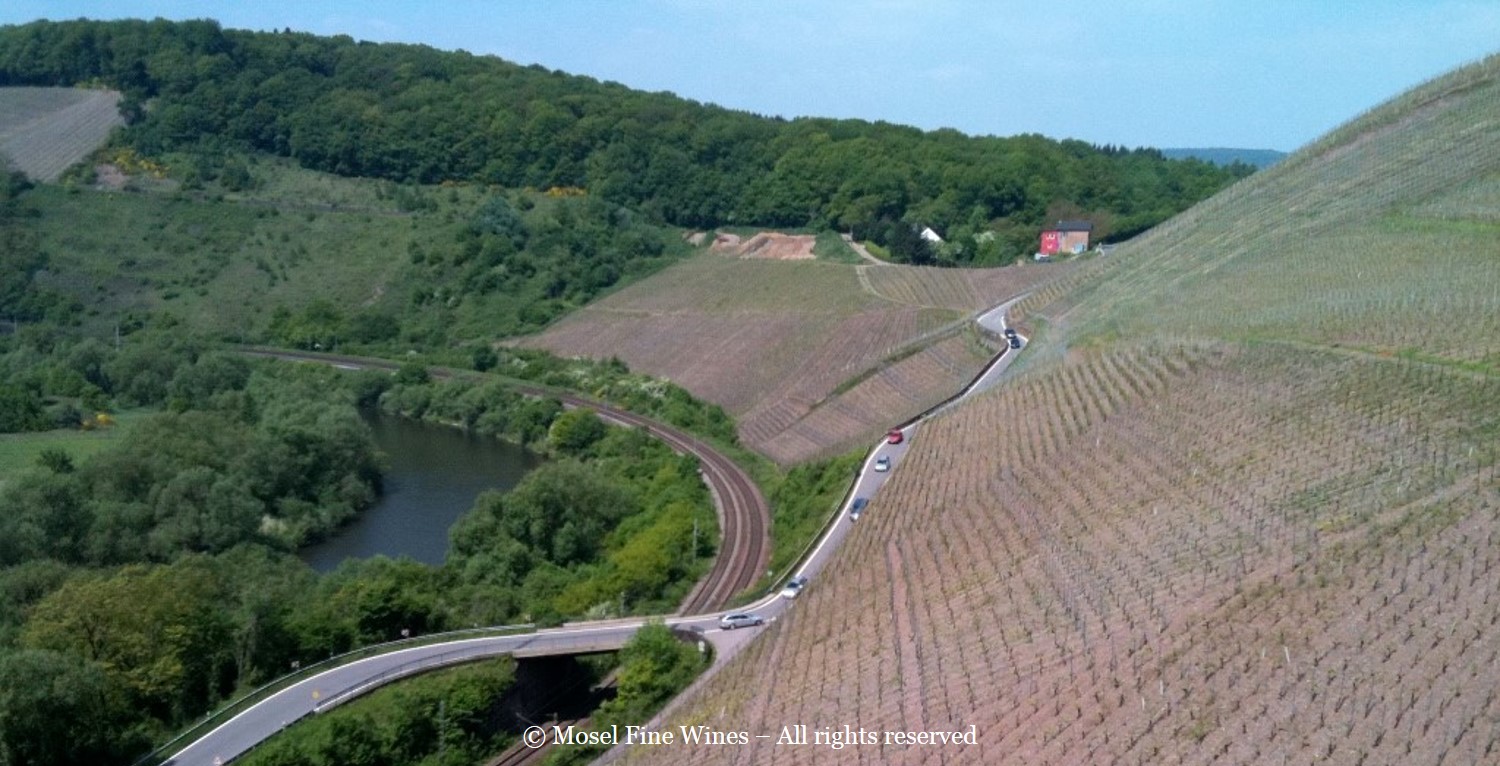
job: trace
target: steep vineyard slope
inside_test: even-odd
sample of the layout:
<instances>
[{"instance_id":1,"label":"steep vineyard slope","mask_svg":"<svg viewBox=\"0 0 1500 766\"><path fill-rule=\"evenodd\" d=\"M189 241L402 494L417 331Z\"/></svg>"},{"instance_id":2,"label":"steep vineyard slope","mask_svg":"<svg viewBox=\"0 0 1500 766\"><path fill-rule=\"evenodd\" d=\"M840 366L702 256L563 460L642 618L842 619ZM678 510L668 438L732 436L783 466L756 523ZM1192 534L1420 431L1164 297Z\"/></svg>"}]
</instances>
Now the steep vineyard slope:
<instances>
[{"instance_id":1,"label":"steep vineyard slope","mask_svg":"<svg viewBox=\"0 0 1500 766\"><path fill-rule=\"evenodd\" d=\"M623 359L635 370L673 380L700 397L725 407L738 421L743 442L784 465L849 449L952 393L980 369L990 353L961 334L966 316L1068 272L1066 266L1016 266L998 269L948 270L886 265L871 267L815 262L744 260L708 254L672 267L566 317L544 333L520 342L565 355Z\"/></svg>"},{"instance_id":2,"label":"steep vineyard slope","mask_svg":"<svg viewBox=\"0 0 1500 766\"><path fill-rule=\"evenodd\" d=\"M637 748L630 763L1005 763L1030 764L1493 763L1500 759L1500 629L1500 204L1500 58L1492 58L1402 95L1122 249L1035 293L1021 309L1036 335L1009 384L923 427L887 488L873 501L832 568L673 720L772 736L743 747ZM777 746L781 725L908 731L975 728L979 745Z\"/></svg>"},{"instance_id":3,"label":"steep vineyard slope","mask_svg":"<svg viewBox=\"0 0 1500 766\"><path fill-rule=\"evenodd\" d=\"M55 181L67 168L86 157L104 142L113 128L125 124L118 110L120 94L116 92L67 88L0 87L0 160L7 160L33 180Z\"/></svg>"}]
</instances>

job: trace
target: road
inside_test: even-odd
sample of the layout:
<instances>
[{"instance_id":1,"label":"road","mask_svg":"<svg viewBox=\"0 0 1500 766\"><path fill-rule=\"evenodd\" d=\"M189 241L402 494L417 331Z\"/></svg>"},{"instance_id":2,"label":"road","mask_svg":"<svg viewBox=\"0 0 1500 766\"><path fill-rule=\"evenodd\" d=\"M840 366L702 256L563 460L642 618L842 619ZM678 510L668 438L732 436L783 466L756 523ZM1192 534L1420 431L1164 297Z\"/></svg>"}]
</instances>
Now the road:
<instances>
[{"instance_id":1,"label":"road","mask_svg":"<svg viewBox=\"0 0 1500 766\"><path fill-rule=\"evenodd\" d=\"M440 667L508 653L519 657L604 651L621 647L649 618L634 618L595 623L581 623L519 635L464 639L404 649L363 659L325 671L270 696L173 754L164 764L179 766L215 766L228 762L302 717L327 709L391 681ZM951 404L953 400L901 427L903 440L895 445L884 439L869 453L847 498L814 547L793 572L809 579L808 589L818 587L817 578L857 522L850 519L848 510L856 498L872 498L899 466L922 422ZM669 626L695 630L715 645L717 662L704 675L712 674L752 636L761 631L755 628L725 631L718 628L719 613L690 616L669 616L662 621ZM737 611L754 612L772 623L797 603L774 592ZM980 392L1012 362L1016 355L1006 348L955 400ZM355 366L384 367L369 360L262 350L255 351L263 356ZM1004 331L1004 311L1014 300L979 317L987 329ZM640 416L610 408L604 415L639 425ZM890 459L890 470L875 471L876 462L884 457ZM695 438L681 433L681 448L694 446ZM654 435L675 431L651 422ZM579 405L598 409L599 403L579 399Z\"/></svg>"}]
</instances>

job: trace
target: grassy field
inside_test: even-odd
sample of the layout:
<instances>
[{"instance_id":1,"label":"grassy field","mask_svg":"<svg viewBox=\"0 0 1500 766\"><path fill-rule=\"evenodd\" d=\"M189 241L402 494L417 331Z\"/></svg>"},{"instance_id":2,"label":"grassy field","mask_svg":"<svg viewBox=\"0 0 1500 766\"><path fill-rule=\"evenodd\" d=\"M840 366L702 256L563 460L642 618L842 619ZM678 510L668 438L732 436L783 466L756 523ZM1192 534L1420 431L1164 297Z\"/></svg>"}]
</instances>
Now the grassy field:
<instances>
[{"instance_id":1,"label":"grassy field","mask_svg":"<svg viewBox=\"0 0 1500 766\"><path fill-rule=\"evenodd\" d=\"M743 443L784 465L840 453L876 435L957 389L982 364L985 354L961 342L931 353L912 354L955 335L971 312L1000 302L1065 271L1041 265L982 270L944 270L890 265L872 266L824 262L743 260L705 254L674 266L571 315L524 344L571 356L619 357L636 370L673 380L700 397L721 405L737 418Z\"/></svg>"},{"instance_id":2,"label":"grassy field","mask_svg":"<svg viewBox=\"0 0 1500 766\"><path fill-rule=\"evenodd\" d=\"M113 427L86 431L74 429L17 434L0 434L0 490L22 472L35 466L38 456L47 449L59 449L70 455L77 466L90 456L118 442L137 423L149 413L142 411L130 411L116 414Z\"/></svg>"},{"instance_id":3,"label":"grassy field","mask_svg":"<svg viewBox=\"0 0 1500 766\"><path fill-rule=\"evenodd\" d=\"M57 88L0 87L0 158L8 158L16 167L34 180L54 181L69 167L82 160L104 143L113 129L125 123L118 110L120 94L111 91Z\"/></svg>"},{"instance_id":4,"label":"grassy field","mask_svg":"<svg viewBox=\"0 0 1500 766\"><path fill-rule=\"evenodd\" d=\"M1490 763L1500 757L1500 697L1493 693L1500 654L1500 319L1500 251L1494 244L1500 162L1500 57L1406 93L1107 257L1091 258L1026 302L1027 321L1043 328L1008 384L928 424L823 578L680 714L684 721L773 733L785 722L909 731L977 728L978 748L854 747L850 763ZM707 748L637 750L634 763L819 763L831 754L822 748L780 748L753 742L733 753Z\"/></svg>"}]
</instances>

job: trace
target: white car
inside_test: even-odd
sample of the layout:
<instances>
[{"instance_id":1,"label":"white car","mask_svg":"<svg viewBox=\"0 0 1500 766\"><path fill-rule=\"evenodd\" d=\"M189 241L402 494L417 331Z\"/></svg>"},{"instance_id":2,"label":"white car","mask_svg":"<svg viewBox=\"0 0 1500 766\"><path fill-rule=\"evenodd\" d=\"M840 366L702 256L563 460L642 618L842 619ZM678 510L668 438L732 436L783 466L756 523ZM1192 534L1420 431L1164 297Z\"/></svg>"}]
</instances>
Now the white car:
<instances>
[{"instance_id":1,"label":"white car","mask_svg":"<svg viewBox=\"0 0 1500 766\"><path fill-rule=\"evenodd\" d=\"M754 613L733 613L724 616L719 622L720 628L724 630L730 630L742 627L751 627L764 625L765 619Z\"/></svg>"},{"instance_id":2,"label":"white car","mask_svg":"<svg viewBox=\"0 0 1500 766\"><path fill-rule=\"evenodd\" d=\"M883 456L878 458L874 465L874 471L879 472L885 472L890 470L890 458L887 456Z\"/></svg>"},{"instance_id":3,"label":"white car","mask_svg":"<svg viewBox=\"0 0 1500 766\"><path fill-rule=\"evenodd\" d=\"M807 578L803 576L799 576L791 579L786 585L781 592L781 597L789 599L793 599L797 597L808 582Z\"/></svg>"}]
</instances>

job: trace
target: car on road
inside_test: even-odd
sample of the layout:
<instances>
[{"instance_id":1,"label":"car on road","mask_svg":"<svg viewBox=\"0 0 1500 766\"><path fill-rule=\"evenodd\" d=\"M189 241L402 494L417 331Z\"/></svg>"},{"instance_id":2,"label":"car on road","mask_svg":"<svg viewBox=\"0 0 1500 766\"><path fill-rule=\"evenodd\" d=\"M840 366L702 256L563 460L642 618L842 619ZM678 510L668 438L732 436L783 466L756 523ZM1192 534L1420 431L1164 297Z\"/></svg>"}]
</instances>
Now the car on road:
<instances>
[{"instance_id":1,"label":"car on road","mask_svg":"<svg viewBox=\"0 0 1500 766\"><path fill-rule=\"evenodd\" d=\"M731 613L723 617L719 622L720 628L724 630L730 630L742 627L751 627L764 625L765 619L754 613Z\"/></svg>"},{"instance_id":2,"label":"car on road","mask_svg":"<svg viewBox=\"0 0 1500 766\"><path fill-rule=\"evenodd\" d=\"M904 440L904 433L899 429L893 429L888 432L886 439L888 444L901 444Z\"/></svg>"},{"instance_id":3,"label":"car on road","mask_svg":"<svg viewBox=\"0 0 1500 766\"><path fill-rule=\"evenodd\" d=\"M789 599L793 599L797 597L808 582L808 578L804 576L798 576L791 578L781 592L781 597Z\"/></svg>"},{"instance_id":4,"label":"car on road","mask_svg":"<svg viewBox=\"0 0 1500 766\"><path fill-rule=\"evenodd\" d=\"M878 458L874 465L874 471L879 472L885 472L890 470L890 458L887 456L883 456Z\"/></svg>"},{"instance_id":5,"label":"car on road","mask_svg":"<svg viewBox=\"0 0 1500 766\"><path fill-rule=\"evenodd\" d=\"M1021 343L1020 339L1016 337L1009 338L1009 347L1012 349L1017 349L1021 348Z\"/></svg>"},{"instance_id":6,"label":"car on road","mask_svg":"<svg viewBox=\"0 0 1500 766\"><path fill-rule=\"evenodd\" d=\"M854 500L850 508L849 514L852 521L858 521L868 503L868 498L859 497Z\"/></svg>"},{"instance_id":7,"label":"car on road","mask_svg":"<svg viewBox=\"0 0 1500 766\"><path fill-rule=\"evenodd\" d=\"M1013 339L1017 337L1017 331L1013 328L1008 327L1004 329L1004 336L1008 339Z\"/></svg>"}]
</instances>

